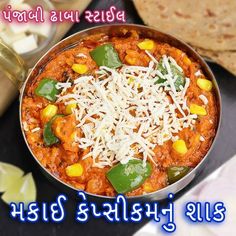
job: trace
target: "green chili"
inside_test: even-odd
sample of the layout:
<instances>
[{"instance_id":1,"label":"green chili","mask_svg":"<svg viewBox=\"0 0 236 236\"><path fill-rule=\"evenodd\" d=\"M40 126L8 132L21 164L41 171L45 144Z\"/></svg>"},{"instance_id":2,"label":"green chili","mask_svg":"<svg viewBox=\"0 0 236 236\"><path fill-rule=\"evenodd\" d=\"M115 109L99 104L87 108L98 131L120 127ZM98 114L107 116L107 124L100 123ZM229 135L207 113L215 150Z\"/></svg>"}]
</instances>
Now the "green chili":
<instances>
[{"instance_id":1,"label":"green chili","mask_svg":"<svg viewBox=\"0 0 236 236\"><path fill-rule=\"evenodd\" d=\"M111 183L115 190L119 193L126 193L135 189L139 187L151 174L151 167L150 163L147 162L145 166L143 166L143 161L141 160L133 159L135 160L131 160L126 164L121 164L121 163L117 165L107 172L106 176Z\"/></svg>"},{"instance_id":2,"label":"green chili","mask_svg":"<svg viewBox=\"0 0 236 236\"><path fill-rule=\"evenodd\" d=\"M122 62L120 60L117 52L114 48L112 44L105 44L95 48L94 50L90 52L90 54L92 58L96 63L99 66L106 66L110 68L117 68L121 66L122 66Z\"/></svg>"}]
</instances>

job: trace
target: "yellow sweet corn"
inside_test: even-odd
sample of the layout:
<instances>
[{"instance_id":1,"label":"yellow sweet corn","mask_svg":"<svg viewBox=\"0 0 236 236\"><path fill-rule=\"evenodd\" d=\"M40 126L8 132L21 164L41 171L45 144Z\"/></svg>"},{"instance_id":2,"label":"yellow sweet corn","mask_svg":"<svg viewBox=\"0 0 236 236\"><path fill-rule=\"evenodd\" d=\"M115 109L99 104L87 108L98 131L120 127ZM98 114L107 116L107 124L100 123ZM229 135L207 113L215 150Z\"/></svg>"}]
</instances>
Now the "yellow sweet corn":
<instances>
[{"instance_id":1,"label":"yellow sweet corn","mask_svg":"<svg viewBox=\"0 0 236 236\"><path fill-rule=\"evenodd\" d=\"M177 48L175 52L178 57L182 55L184 53L180 50L178 49Z\"/></svg>"},{"instance_id":2,"label":"yellow sweet corn","mask_svg":"<svg viewBox=\"0 0 236 236\"><path fill-rule=\"evenodd\" d=\"M126 55L125 58L126 61L131 65L135 65L136 63L136 58L130 55Z\"/></svg>"},{"instance_id":3,"label":"yellow sweet corn","mask_svg":"<svg viewBox=\"0 0 236 236\"><path fill-rule=\"evenodd\" d=\"M204 79L199 78L198 80L197 78L197 83L198 87L205 91L209 91L207 92L211 91L211 90L213 86L212 82L210 80Z\"/></svg>"},{"instance_id":4,"label":"yellow sweet corn","mask_svg":"<svg viewBox=\"0 0 236 236\"><path fill-rule=\"evenodd\" d=\"M50 119L57 114L58 108L56 105L53 105L49 104L49 105L45 107L42 111L41 116L42 119L45 119L49 120Z\"/></svg>"},{"instance_id":5,"label":"yellow sweet corn","mask_svg":"<svg viewBox=\"0 0 236 236\"><path fill-rule=\"evenodd\" d=\"M76 108L77 106L77 104L75 103L71 103L73 104L68 104L66 107L66 114L68 115L72 114L72 110Z\"/></svg>"},{"instance_id":6,"label":"yellow sweet corn","mask_svg":"<svg viewBox=\"0 0 236 236\"><path fill-rule=\"evenodd\" d=\"M135 80L134 77L129 77L128 81L128 85L129 85L133 84Z\"/></svg>"},{"instance_id":7,"label":"yellow sweet corn","mask_svg":"<svg viewBox=\"0 0 236 236\"><path fill-rule=\"evenodd\" d=\"M74 141L77 135L77 132L76 131L74 132L70 135L71 140L73 140Z\"/></svg>"},{"instance_id":8,"label":"yellow sweet corn","mask_svg":"<svg viewBox=\"0 0 236 236\"><path fill-rule=\"evenodd\" d=\"M172 146L175 151L181 154L186 154L188 150L186 145L185 141L180 139L180 140L175 141Z\"/></svg>"},{"instance_id":9,"label":"yellow sweet corn","mask_svg":"<svg viewBox=\"0 0 236 236\"><path fill-rule=\"evenodd\" d=\"M73 64L72 66L72 70L77 73L80 74L84 74L88 71L88 67L86 65L82 64Z\"/></svg>"},{"instance_id":10,"label":"yellow sweet corn","mask_svg":"<svg viewBox=\"0 0 236 236\"><path fill-rule=\"evenodd\" d=\"M83 173L83 168L81 164L77 163L66 167L66 174L70 177L78 177L82 175Z\"/></svg>"},{"instance_id":11,"label":"yellow sweet corn","mask_svg":"<svg viewBox=\"0 0 236 236\"><path fill-rule=\"evenodd\" d=\"M200 141L201 134L200 136L200 134L196 134L194 138L194 140L196 143Z\"/></svg>"},{"instance_id":12,"label":"yellow sweet corn","mask_svg":"<svg viewBox=\"0 0 236 236\"><path fill-rule=\"evenodd\" d=\"M135 78L131 77L129 77L128 82L127 81L128 85L131 85L133 87L135 84L136 86L139 90L140 86L140 83L135 82Z\"/></svg>"},{"instance_id":13,"label":"yellow sweet corn","mask_svg":"<svg viewBox=\"0 0 236 236\"><path fill-rule=\"evenodd\" d=\"M184 64L189 65L191 65L192 62L191 61L187 56L184 56L183 60Z\"/></svg>"},{"instance_id":14,"label":"yellow sweet corn","mask_svg":"<svg viewBox=\"0 0 236 236\"><path fill-rule=\"evenodd\" d=\"M203 116L207 115L207 112L205 108L196 104L191 104L190 107L190 113Z\"/></svg>"},{"instance_id":15,"label":"yellow sweet corn","mask_svg":"<svg viewBox=\"0 0 236 236\"><path fill-rule=\"evenodd\" d=\"M138 47L143 50L152 50L153 49L155 44L154 45L154 41L149 39L145 39L145 40L139 43L138 42Z\"/></svg>"},{"instance_id":16,"label":"yellow sweet corn","mask_svg":"<svg viewBox=\"0 0 236 236\"><path fill-rule=\"evenodd\" d=\"M143 187L144 192L147 193L154 191L153 190L153 189L150 183L145 183Z\"/></svg>"}]
</instances>

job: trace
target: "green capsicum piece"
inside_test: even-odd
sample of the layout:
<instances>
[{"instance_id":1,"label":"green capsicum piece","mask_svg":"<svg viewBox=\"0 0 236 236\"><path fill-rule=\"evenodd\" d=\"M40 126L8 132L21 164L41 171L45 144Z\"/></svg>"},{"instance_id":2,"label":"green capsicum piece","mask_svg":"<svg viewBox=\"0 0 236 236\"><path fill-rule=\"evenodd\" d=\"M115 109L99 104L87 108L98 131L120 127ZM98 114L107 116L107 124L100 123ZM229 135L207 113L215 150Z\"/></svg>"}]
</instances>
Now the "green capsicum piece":
<instances>
[{"instance_id":1,"label":"green capsicum piece","mask_svg":"<svg viewBox=\"0 0 236 236\"><path fill-rule=\"evenodd\" d=\"M179 71L174 65L171 65L171 69L173 74L177 77L175 82L174 84L177 92L181 90L180 86L181 88L181 86L184 87L185 85L185 80L183 72Z\"/></svg>"},{"instance_id":2,"label":"green capsicum piece","mask_svg":"<svg viewBox=\"0 0 236 236\"><path fill-rule=\"evenodd\" d=\"M185 81L184 74L180 71L177 69L175 65L171 64L170 67L173 74L173 75L177 77L175 82L174 84L177 92L181 90L180 88L181 86L184 87L185 83ZM158 70L163 74L167 74L167 70L163 67L162 62L162 60L160 60L159 65L158 63L157 70ZM167 79L161 79L163 78L158 77L155 83L156 84L161 84L167 81L165 80Z\"/></svg>"},{"instance_id":3,"label":"green capsicum piece","mask_svg":"<svg viewBox=\"0 0 236 236\"><path fill-rule=\"evenodd\" d=\"M158 78L158 80L154 83L157 84L161 84L167 81L165 80L167 79Z\"/></svg>"},{"instance_id":4,"label":"green capsicum piece","mask_svg":"<svg viewBox=\"0 0 236 236\"><path fill-rule=\"evenodd\" d=\"M95 48L94 50L90 52L90 54L92 58L96 63L99 66L106 66L110 68L117 68L121 66L122 66L122 62L120 60L117 52L113 46L112 44L105 44Z\"/></svg>"},{"instance_id":5,"label":"green capsicum piece","mask_svg":"<svg viewBox=\"0 0 236 236\"><path fill-rule=\"evenodd\" d=\"M185 166L171 166L173 167L168 167L167 170L168 180L169 184L172 184L176 182L182 178L189 172L190 168Z\"/></svg>"},{"instance_id":6,"label":"green capsicum piece","mask_svg":"<svg viewBox=\"0 0 236 236\"><path fill-rule=\"evenodd\" d=\"M47 122L44 127L43 134L43 139L46 146L50 146L59 142L59 140L54 134L52 129L52 125L55 119L59 117L63 116L65 115L61 115L59 114L54 116L50 119L51 120Z\"/></svg>"},{"instance_id":7,"label":"green capsicum piece","mask_svg":"<svg viewBox=\"0 0 236 236\"><path fill-rule=\"evenodd\" d=\"M56 87L57 81L54 80L50 78L43 78L39 83L39 84L35 90L35 94L38 96L44 97L50 101L54 102L56 99L56 95L60 94L59 93L59 91Z\"/></svg>"},{"instance_id":8,"label":"green capsicum piece","mask_svg":"<svg viewBox=\"0 0 236 236\"><path fill-rule=\"evenodd\" d=\"M142 160L132 159L134 160L130 160L127 164L121 164L121 163L115 166L110 170L106 173L107 178L118 193L126 193L131 191L139 187L151 174L151 165L147 161L146 166L143 166L143 162Z\"/></svg>"}]
</instances>

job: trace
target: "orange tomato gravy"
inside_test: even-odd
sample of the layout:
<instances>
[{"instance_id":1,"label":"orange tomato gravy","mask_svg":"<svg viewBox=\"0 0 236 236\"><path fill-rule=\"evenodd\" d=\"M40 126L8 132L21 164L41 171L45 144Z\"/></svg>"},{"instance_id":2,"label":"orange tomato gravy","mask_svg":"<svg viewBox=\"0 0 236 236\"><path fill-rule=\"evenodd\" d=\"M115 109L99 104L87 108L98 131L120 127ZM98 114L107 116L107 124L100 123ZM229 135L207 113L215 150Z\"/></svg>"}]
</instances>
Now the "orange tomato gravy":
<instances>
[{"instance_id":1,"label":"orange tomato gravy","mask_svg":"<svg viewBox=\"0 0 236 236\"><path fill-rule=\"evenodd\" d=\"M61 82L65 82L69 77L73 80L79 76L70 68L75 63L82 64L86 64L90 74L99 68L90 56L89 52L97 46L106 42L111 42L117 51L121 61L125 64L129 64L129 58L133 58L133 64L140 66L148 66L150 59L144 50L140 50L136 45L144 39L138 37L137 33L134 32L127 37L109 37L105 35L97 35L91 36L84 40L73 48L60 53L48 63L40 75L37 76L33 82L27 84L22 105L22 118L23 124L27 126L25 132L27 140L32 151L41 164L49 170L55 176L78 189L84 190L89 193L107 196L116 196L115 190L106 178L106 172L112 167L98 168L92 166L93 163L91 158L81 159L89 151L70 147L71 141L69 137L73 132L73 128L75 124L75 118L71 115L59 118L64 121L60 138L61 142L50 147L45 146L43 140L43 128L46 121L41 118L41 111L51 102L41 97L36 96L34 91L40 80L46 77L50 77ZM163 55L168 55L174 58L178 64L183 70L186 77L190 78L191 82L186 94L188 104L192 103L203 104L198 95L202 94L208 99L208 103L206 107L207 115L198 118L193 130L186 128L179 132L178 136L185 141L189 151L183 155L176 152L172 147L172 141L167 141L161 146L156 146L154 150L155 154L154 160L159 164L156 166L152 164L152 175L138 188L126 194L129 196L134 196L156 191L165 187L168 185L168 181L166 169L171 166L187 166L193 168L201 161L209 149L215 136L218 120L218 110L216 101L214 91L208 92L203 91L197 86L195 73L199 70L204 74L198 62L193 60L180 50L165 43L160 43L155 40L155 47L151 51L152 55L158 60ZM78 177L68 177L65 171L66 167L78 162L81 164L84 170L82 176ZM58 103L59 113L65 113L65 107L63 103ZM79 53L83 53L87 58L76 57ZM30 132L36 127L40 127L39 132ZM199 136L204 136L205 142L200 142Z\"/></svg>"}]
</instances>

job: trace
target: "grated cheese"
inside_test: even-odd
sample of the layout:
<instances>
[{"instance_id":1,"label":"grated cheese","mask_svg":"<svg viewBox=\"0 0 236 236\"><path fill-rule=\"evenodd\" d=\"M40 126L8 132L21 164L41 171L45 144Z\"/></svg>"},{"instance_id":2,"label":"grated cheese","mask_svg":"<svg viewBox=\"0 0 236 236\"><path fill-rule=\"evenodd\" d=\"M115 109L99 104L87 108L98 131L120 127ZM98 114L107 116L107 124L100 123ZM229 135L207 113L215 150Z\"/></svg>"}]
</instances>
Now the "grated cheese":
<instances>
[{"instance_id":1,"label":"grated cheese","mask_svg":"<svg viewBox=\"0 0 236 236\"><path fill-rule=\"evenodd\" d=\"M204 105L207 105L208 104L208 100L206 96L202 94L200 95L199 96L199 97L202 101Z\"/></svg>"},{"instance_id":2,"label":"grated cheese","mask_svg":"<svg viewBox=\"0 0 236 236\"><path fill-rule=\"evenodd\" d=\"M39 131L40 129L40 127L37 127L33 129L32 128L31 132L34 133Z\"/></svg>"},{"instance_id":3,"label":"grated cheese","mask_svg":"<svg viewBox=\"0 0 236 236\"><path fill-rule=\"evenodd\" d=\"M94 166L101 168L107 166L111 166L118 162L124 164L141 154L145 166L147 160L154 162L155 153L153 151L156 145L162 145L169 140L173 141L178 139L177 133L184 128L190 127L192 129L197 116L190 114L187 104L186 92L190 84L190 78L185 78L186 82L184 88L183 85L177 93L174 83L176 79L171 70L171 64L181 71L182 69L172 57L163 56L163 66L167 69L167 74L157 70L156 65L158 62L147 50L146 52L151 59L148 67L123 65L120 69L112 69L105 66L100 67L95 74L100 76L81 76L75 80L69 93L65 90L69 87L69 83L59 84L65 91L58 96L57 102L63 102L65 105L76 101L78 107L72 111L77 121L77 125L81 130L83 138L76 138L75 141L81 149L89 148L89 153L82 158L92 157ZM166 80L166 82L159 84L155 84L157 76Z\"/></svg>"},{"instance_id":4,"label":"grated cheese","mask_svg":"<svg viewBox=\"0 0 236 236\"><path fill-rule=\"evenodd\" d=\"M203 142L205 141L205 138L202 136L200 136L200 141Z\"/></svg>"},{"instance_id":5,"label":"grated cheese","mask_svg":"<svg viewBox=\"0 0 236 236\"><path fill-rule=\"evenodd\" d=\"M29 128L27 122L24 121L22 124L23 124L23 128L27 133L29 130Z\"/></svg>"},{"instance_id":6,"label":"grated cheese","mask_svg":"<svg viewBox=\"0 0 236 236\"><path fill-rule=\"evenodd\" d=\"M86 55L82 53L78 53L76 56L76 57L81 58L87 59L86 58L88 57Z\"/></svg>"},{"instance_id":7,"label":"grated cheese","mask_svg":"<svg viewBox=\"0 0 236 236\"><path fill-rule=\"evenodd\" d=\"M197 72L196 71L194 75L197 76L197 77L202 75L201 71L199 69Z\"/></svg>"}]
</instances>

